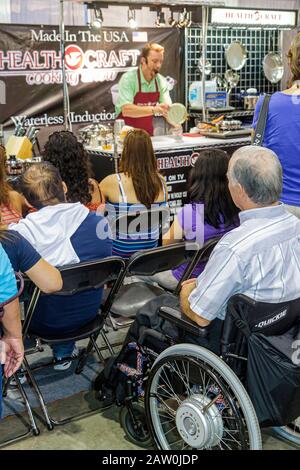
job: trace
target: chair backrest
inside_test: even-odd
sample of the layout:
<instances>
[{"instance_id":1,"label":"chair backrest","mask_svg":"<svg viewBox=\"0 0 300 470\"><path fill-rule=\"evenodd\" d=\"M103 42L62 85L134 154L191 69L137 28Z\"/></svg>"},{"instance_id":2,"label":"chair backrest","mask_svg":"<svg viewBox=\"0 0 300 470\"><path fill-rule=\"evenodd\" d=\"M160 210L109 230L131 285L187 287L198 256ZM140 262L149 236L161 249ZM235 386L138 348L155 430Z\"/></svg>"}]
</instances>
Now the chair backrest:
<instances>
[{"instance_id":1,"label":"chair backrest","mask_svg":"<svg viewBox=\"0 0 300 470\"><path fill-rule=\"evenodd\" d=\"M123 258L113 256L97 260L79 263L75 265L67 266L62 267L59 269L63 280L63 286L61 290L54 295L71 295L88 290L97 289L104 286L108 282L116 280L125 266Z\"/></svg>"},{"instance_id":2,"label":"chair backrest","mask_svg":"<svg viewBox=\"0 0 300 470\"><path fill-rule=\"evenodd\" d=\"M60 268L61 275L63 280L63 288L54 294L61 296L71 296L77 293L93 289L99 289L109 282L114 281L113 285L101 311L104 318L108 313L113 302L116 293L122 281L125 268L125 261L120 257L111 256L103 259L79 263L75 265L65 266ZM41 292L37 286L34 290L30 300L23 328L23 335L26 336Z\"/></svg>"},{"instance_id":3,"label":"chair backrest","mask_svg":"<svg viewBox=\"0 0 300 470\"><path fill-rule=\"evenodd\" d=\"M141 210L134 210L134 207L127 212L121 215L115 219L110 221L110 226L113 238L115 238L117 233L120 238L135 240L148 238L152 234L158 240L161 234L168 230L170 223L170 210L167 206L161 205L155 205L149 209Z\"/></svg>"},{"instance_id":4,"label":"chair backrest","mask_svg":"<svg viewBox=\"0 0 300 470\"><path fill-rule=\"evenodd\" d=\"M176 268L182 264L191 261L199 250L200 246L194 242L182 242L180 243L172 244L148 250L142 250L132 255L129 260L127 265L126 274L127 275L151 276L159 272L161 272Z\"/></svg>"},{"instance_id":5,"label":"chair backrest","mask_svg":"<svg viewBox=\"0 0 300 470\"><path fill-rule=\"evenodd\" d=\"M284 333L288 330L296 323L300 321L300 298L294 300L278 303L257 302L250 298L242 294L236 294L229 299L227 307L227 313L225 318L221 342L222 346L222 355L229 351L237 354L241 354L241 349L245 350L246 337L252 333L262 333L267 336L280 335Z\"/></svg>"},{"instance_id":6,"label":"chair backrest","mask_svg":"<svg viewBox=\"0 0 300 470\"><path fill-rule=\"evenodd\" d=\"M217 244L222 237L221 235L220 237L216 237L209 240L196 252L194 257L190 263L187 266L174 292L175 295L178 295L181 288L181 284L186 280L190 278L196 266L201 262L206 263L209 259L210 255Z\"/></svg>"}]
</instances>

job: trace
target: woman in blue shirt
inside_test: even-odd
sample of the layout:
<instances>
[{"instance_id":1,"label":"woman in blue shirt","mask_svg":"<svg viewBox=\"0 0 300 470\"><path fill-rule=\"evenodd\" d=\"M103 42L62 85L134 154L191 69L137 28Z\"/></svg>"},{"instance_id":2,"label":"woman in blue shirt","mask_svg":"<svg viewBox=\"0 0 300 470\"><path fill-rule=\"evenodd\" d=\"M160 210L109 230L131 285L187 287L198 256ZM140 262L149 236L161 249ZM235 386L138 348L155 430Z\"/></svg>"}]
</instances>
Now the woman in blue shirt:
<instances>
[{"instance_id":1,"label":"woman in blue shirt","mask_svg":"<svg viewBox=\"0 0 300 470\"><path fill-rule=\"evenodd\" d=\"M24 351L23 347L21 326L19 310L19 304L17 299L16 299L4 307L3 315L1 318L1 328L2 332L0 344L0 354L1 364L4 364L4 373L6 377L9 377L16 372L22 363ZM17 294L16 282L13 269L7 255L0 244L0 277L1 281L0 288L0 303L6 302ZM0 418L2 411L2 372L0 375Z\"/></svg>"},{"instance_id":2,"label":"woman in blue shirt","mask_svg":"<svg viewBox=\"0 0 300 470\"><path fill-rule=\"evenodd\" d=\"M300 146L300 34L298 33L291 45L288 54L289 66L291 74L291 78L288 89L273 94L270 101L267 121L264 138L263 145L264 146L274 151L279 158L283 169L283 189L281 197L281 201L285 203L289 211L300 218L300 156L299 152ZM261 97L256 106L253 124L253 128L256 127L260 110L263 102L263 97Z\"/></svg>"}]
</instances>

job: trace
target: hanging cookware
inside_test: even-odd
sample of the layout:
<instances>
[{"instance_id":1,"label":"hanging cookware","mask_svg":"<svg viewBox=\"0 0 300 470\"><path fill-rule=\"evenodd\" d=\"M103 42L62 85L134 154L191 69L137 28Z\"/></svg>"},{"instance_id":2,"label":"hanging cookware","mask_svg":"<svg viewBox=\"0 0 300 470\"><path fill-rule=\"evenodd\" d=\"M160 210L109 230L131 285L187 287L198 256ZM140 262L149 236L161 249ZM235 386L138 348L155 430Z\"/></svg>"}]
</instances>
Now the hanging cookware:
<instances>
[{"instance_id":1,"label":"hanging cookware","mask_svg":"<svg viewBox=\"0 0 300 470\"><path fill-rule=\"evenodd\" d=\"M273 84L275 84L279 82L283 77L284 73L284 68L282 59L281 55L275 52L270 52L264 57L263 64L263 68L265 77Z\"/></svg>"},{"instance_id":2,"label":"hanging cookware","mask_svg":"<svg viewBox=\"0 0 300 470\"><path fill-rule=\"evenodd\" d=\"M225 55L227 63L232 70L239 70L243 68L246 62L247 58L247 52L244 46L238 41L234 41L226 48Z\"/></svg>"},{"instance_id":3,"label":"hanging cookware","mask_svg":"<svg viewBox=\"0 0 300 470\"><path fill-rule=\"evenodd\" d=\"M275 34L272 34L272 36L269 36L269 53L264 57L263 62L263 69L265 77L272 83L275 84L279 82L283 78L284 72L283 62L281 55L277 52L275 52L276 44L275 45L276 39Z\"/></svg>"},{"instance_id":4,"label":"hanging cookware","mask_svg":"<svg viewBox=\"0 0 300 470\"><path fill-rule=\"evenodd\" d=\"M201 74L202 75L204 69L204 72L205 76L209 76L211 74L212 70L212 65L210 61L209 60L205 60L205 64L203 68L203 58L202 56L199 60L197 67Z\"/></svg>"},{"instance_id":5,"label":"hanging cookware","mask_svg":"<svg viewBox=\"0 0 300 470\"><path fill-rule=\"evenodd\" d=\"M226 88L227 96L227 106L231 105L230 104L230 96L233 88L234 88L238 85L240 77L238 73L232 70L226 70L224 77L225 77Z\"/></svg>"}]
</instances>

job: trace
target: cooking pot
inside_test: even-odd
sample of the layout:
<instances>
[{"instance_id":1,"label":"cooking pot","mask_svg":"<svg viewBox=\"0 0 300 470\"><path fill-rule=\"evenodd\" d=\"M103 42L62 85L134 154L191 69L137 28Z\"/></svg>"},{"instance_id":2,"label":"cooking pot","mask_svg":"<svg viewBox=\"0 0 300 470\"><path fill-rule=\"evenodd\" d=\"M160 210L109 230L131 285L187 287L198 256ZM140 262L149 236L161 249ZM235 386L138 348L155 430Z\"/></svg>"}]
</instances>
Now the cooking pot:
<instances>
[{"instance_id":1,"label":"cooking pot","mask_svg":"<svg viewBox=\"0 0 300 470\"><path fill-rule=\"evenodd\" d=\"M244 96L244 109L247 110L251 110L255 109L256 104L259 99L259 96L253 96L249 95L251 96Z\"/></svg>"}]
</instances>

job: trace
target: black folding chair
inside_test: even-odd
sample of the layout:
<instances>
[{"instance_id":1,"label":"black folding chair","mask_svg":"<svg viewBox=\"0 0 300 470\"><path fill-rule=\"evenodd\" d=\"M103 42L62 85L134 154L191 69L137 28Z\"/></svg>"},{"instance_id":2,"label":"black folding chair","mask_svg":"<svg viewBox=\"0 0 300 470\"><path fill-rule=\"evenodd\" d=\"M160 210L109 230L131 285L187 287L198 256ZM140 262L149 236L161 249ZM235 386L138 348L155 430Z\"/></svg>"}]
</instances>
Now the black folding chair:
<instances>
[{"instance_id":1,"label":"black folding chair","mask_svg":"<svg viewBox=\"0 0 300 470\"><path fill-rule=\"evenodd\" d=\"M112 354L114 352L111 346L103 332L103 326L110 309L116 293L118 290L123 278L123 272L125 268L125 263L123 259L119 257L110 257L99 260L80 263L72 266L64 267L60 269L63 281L63 287L61 291L55 293L55 295L66 296L71 296L77 293L100 288L109 282L112 286L109 294L105 301L103 306L99 307L99 311L96 317L87 324L70 333L45 336L39 334L31 329L31 323L39 297L44 294L36 287L31 298L24 324L23 333L24 339L28 337L50 345L66 341L75 341L89 338L89 343L85 349L78 358L66 358L69 360L79 360L75 372L81 373L87 358L94 348L101 362L104 360L96 341L100 333ZM24 364L24 368L27 374L40 403L46 422L48 429L52 430L54 424L64 424L70 421L84 416L91 413L83 413L58 421L50 417L42 394L33 374L33 369L29 365L27 358L25 353ZM43 368L53 364L53 360L52 362L43 365Z\"/></svg>"},{"instance_id":2,"label":"black folding chair","mask_svg":"<svg viewBox=\"0 0 300 470\"><path fill-rule=\"evenodd\" d=\"M152 276L156 273L174 269L184 263L189 263L197 256L200 246L196 243L193 242L189 243L179 243L147 250L142 250L132 255L128 261L126 268L123 274L123 280L128 276ZM125 326L130 324L134 319L138 310L146 303L161 294L165 292L165 289L143 281L139 281L128 284L123 284L120 288L112 305L110 318L114 328ZM118 324L112 315L122 317L126 320L122 324Z\"/></svg>"},{"instance_id":3,"label":"black folding chair","mask_svg":"<svg viewBox=\"0 0 300 470\"><path fill-rule=\"evenodd\" d=\"M159 242L163 233L164 233L170 228L170 211L169 207L163 205L159 206L155 205L149 209L141 210L135 210L134 208L116 218L108 217L113 239L134 240L142 240L150 238Z\"/></svg>"}]
</instances>

